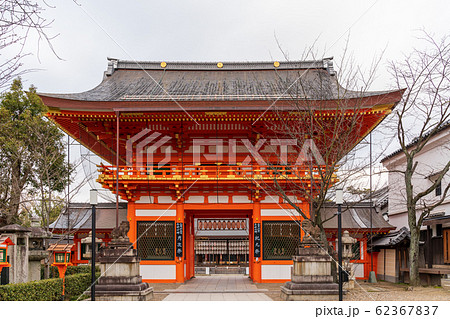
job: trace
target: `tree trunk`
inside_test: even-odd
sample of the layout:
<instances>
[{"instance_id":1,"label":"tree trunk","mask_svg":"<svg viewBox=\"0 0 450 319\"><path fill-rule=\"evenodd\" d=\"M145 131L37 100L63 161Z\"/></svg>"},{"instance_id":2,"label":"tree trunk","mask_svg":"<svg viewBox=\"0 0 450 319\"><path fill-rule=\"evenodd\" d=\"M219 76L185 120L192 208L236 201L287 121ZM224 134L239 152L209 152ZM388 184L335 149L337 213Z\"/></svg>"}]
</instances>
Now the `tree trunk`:
<instances>
[{"instance_id":1,"label":"tree trunk","mask_svg":"<svg viewBox=\"0 0 450 319\"><path fill-rule=\"evenodd\" d=\"M11 176L11 188L10 203L8 211L7 219L7 224L13 224L15 223L20 224L19 215L19 211L21 199L21 195L24 187L24 180L26 180L26 176L22 178L21 165L18 160L14 165Z\"/></svg>"},{"instance_id":2,"label":"tree trunk","mask_svg":"<svg viewBox=\"0 0 450 319\"><path fill-rule=\"evenodd\" d=\"M320 234L321 244L323 248L327 250L328 254L334 259L335 259L336 253L334 250L332 245L328 242L327 237L325 230L323 226L323 222L320 214L315 214L315 216L314 221L315 225L319 227L321 232ZM332 262L331 265L331 274L333 277L333 279L336 283L338 279L337 276L338 272L337 270L337 266L336 262Z\"/></svg>"},{"instance_id":3,"label":"tree trunk","mask_svg":"<svg viewBox=\"0 0 450 319\"><path fill-rule=\"evenodd\" d=\"M10 203L6 220L8 225L11 224L18 223L19 221L19 213L20 197L21 193L19 185L19 181L17 181L14 175L12 182L10 201Z\"/></svg>"},{"instance_id":4,"label":"tree trunk","mask_svg":"<svg viewBox=\"0 0 450 319\"><path fill-rule=\"evenodd\" d=\"M409 270L410 285L415 286L420 286L419 265L419 235L420 230L416 227L410 227L411 235L409 251L409 258L410 266L409 264L410 272Z\"/></svg>"}]
</instances>

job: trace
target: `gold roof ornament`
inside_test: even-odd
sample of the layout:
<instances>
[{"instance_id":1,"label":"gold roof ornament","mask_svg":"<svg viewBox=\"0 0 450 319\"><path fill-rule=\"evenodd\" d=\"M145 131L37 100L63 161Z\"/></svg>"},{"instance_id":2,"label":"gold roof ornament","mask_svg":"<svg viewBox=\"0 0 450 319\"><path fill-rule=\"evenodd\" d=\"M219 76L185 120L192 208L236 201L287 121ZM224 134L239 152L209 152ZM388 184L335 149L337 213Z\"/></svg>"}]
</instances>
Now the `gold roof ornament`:
<instances>
[{"instance_id":1,"label":"gold roof ornament","mask_svg":"<svg viewBox=\"0 0 450 319\"><path fill-rule=\"evenodd\" d=\"M165 62L161 62L160 65L163 69L164 68L167 66L167 63Z\"/></svg>"},{"instance_id":2,"label":"gold roof ornament","mask_svg":"<svg viewBox=\"0 0 450 319\"><path fill-rule=\"evenodd\" d=\"M223 66L223 64L224 63L221 62L217 63L217 67L220 68L224 67Z\"/></svg>"},{"instance_id":3,"label":"gold roof ornament","mask_svg":"<svg viewBox=\"0 0 450 319\"><path fill-rule=\"evenodd\" d=\"M275 68L278 68L280 65L281 64L277 61L276 60L273 64Z\"/></svg>"}]
</instances>

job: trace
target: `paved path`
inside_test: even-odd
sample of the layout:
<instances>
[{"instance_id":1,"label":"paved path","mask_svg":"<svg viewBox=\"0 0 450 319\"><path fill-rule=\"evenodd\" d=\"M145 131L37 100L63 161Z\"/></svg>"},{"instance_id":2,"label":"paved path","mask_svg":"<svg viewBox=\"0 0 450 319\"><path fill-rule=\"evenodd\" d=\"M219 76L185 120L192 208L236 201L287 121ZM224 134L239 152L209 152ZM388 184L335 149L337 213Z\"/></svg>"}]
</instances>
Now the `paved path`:
<instances>
[{"instance_id":1,"label":"paved path","mask_svg":"<svg viewBox=\"0 0 450 319\"><path fill-rule=\"evenodd\" d=\"M269 301L273 300L264 294L265 289L259 289L253 284L247 276L241 275L213 275L209 276L199 276L188 281L176 289L167 289L163 292L171 293L162 301Z\"/></svg>"}]
</instances>

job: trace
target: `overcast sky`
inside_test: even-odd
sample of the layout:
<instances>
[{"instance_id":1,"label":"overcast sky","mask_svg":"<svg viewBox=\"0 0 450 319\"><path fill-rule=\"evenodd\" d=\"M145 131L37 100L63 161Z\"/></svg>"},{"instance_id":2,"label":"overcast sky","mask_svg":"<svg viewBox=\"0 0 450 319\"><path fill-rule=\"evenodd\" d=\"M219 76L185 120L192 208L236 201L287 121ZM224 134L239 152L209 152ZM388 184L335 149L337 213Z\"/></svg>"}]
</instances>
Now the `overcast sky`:
<instances>
[{"instance_id":1,"label":"overcast sky","mask_svg":"<svg viewBox=\"0 0 450 319\"><path fill-rule=\"evenodd\" d=\"M416 38L421 35L418 30L423 29L439 38L450 33L450 1L410 1L403 0L353 1L264 1L260 0L196 1L125 1L97 0L93 1L47 0L54 7L46 10L47 19L55 21L48 30L49 35L58 35L52 43L61 60L51 53L47 46L41 43L38 60L36 39L30 38L28 45L33 54L24 60L26 68L40 69L22 76L26 86L34 84L40 92L57 93L86 91L99 84L107 67L107 57L132 60L177 61L281 61L285 60L276 40L292 60L299 59L305 48L310 46L317 40L316 47L321 57L340 57L349 37L349 49L358 65L367 66L375 56L385 50L382 64L378 71L379 78L372 89L388 89L393 85L386 73L386 61L397 60L421 43Z\"/></svg>"},{"instance_id":2,"label":"overcast sky","mask_svg":"<svg viewBox=\"0 0 450 319\"><path fill-rule=\"evenodd\" d=\"M411 1L389 0L367 1L356 0L350 1L264 1L260 0L196 1L181 0L177 1L114 1L97 0L93 1L79 0L78 5L73 1L47 0L56 7L46 9L46 17L55 21L47 33L58 36L52 41L56 51L63 60L58 60L44 45L40 46L40 64L35 53L25 61L27 67L41 69L24 77L28 84L34 84L42 92L75 92L91 89L100 82L107 64L106 57L126 59L165 61L226 61L285 60L278 46L276 38L291 60L299 59L305 47L310 46L317 39L317 50L325 56L341 56L346 40L350 36L349 48L359 65L369 65L374 56L385 49L384 60L395 60L411 50L417 43L418 30L423 28L439 37L450 32L450 1ZM379 70L380 79L376 84L376 89L390 87L385 74L385 64ZM30 46L36 46L36 40L30 40Z\"/></svg>"}]
</instances>

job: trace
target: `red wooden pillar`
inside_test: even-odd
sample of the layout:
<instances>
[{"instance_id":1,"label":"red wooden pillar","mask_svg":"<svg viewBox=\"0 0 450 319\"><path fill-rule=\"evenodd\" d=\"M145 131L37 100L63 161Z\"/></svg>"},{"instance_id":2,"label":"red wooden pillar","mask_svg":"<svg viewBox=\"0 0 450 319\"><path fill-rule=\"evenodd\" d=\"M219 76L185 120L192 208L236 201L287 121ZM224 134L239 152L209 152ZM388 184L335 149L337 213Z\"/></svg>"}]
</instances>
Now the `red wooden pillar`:
<instances>
[{"instance_id":1,"label":"red wooden pillar","mask_svg":"<svg viewBox=\"0 0 450 319\"><path fill-rule=\"evenodd\" d=\"M252 240L252 253L253 251L252 258L252 276L251 276L254 282L260 283L262 278L261 277L261 270L262 250L262 240L260 241L261 243L261 253L260 257L254 257L253 244L254 246L254 240ZM253 217L252 215L253 224L257 223L261 223L261 205L259 201L253 203ZM252 238L254 235L254 227L252 227L252 231L251 236ZM261 236L262 234L262 225L261 226Z\"/></svg>"},{"instance_id":2,"label":"red wooden pillar","mask_svg":"<svg viewBox=\"0 0 450 319\"><path fill-rule=\"evenodd\" d=\"M182 283L185 281L184 277L184 256L186 253L186 243L187 242L183 242L183 257L175 257L176 265L176 282L178 283ZM176 204L176 223L180 223L184 224L184 204L182 201L178 200ZM183 232L187 231L183 228ZM184 241L184 237L183 240Z\"/></svg>"},{"instance_id":3,"label":"red wooden pillar","mask_svg":"<svg viewBox=\"0 0 450 319\"><path fill-rule=\"evenodd\" d=\"M194 267L195 260L194 243L194 219L192 215L193 214L187 214L185 219L186 223L186 243L185 252L186 258L185 262L186 266L186 270L185 279L187 280L191 279L194 275L195 270Z\"/></svg>"},{"instance_id":4,"label":"red wooden pillar","mask_svg":"<svg viewBox=\"0 0 450 319\"><path fill-rule=\"evenodd\" d=\"M128 238L129 236L130 242L134 244L133 245L134 249L136 249L137 241L137 227L135 211L135 203L133 202L128 202L127 209L127 221L128 219L130 225L130 229L128 233Z\"/></svg>"},{"instance_id":5,"label":"red wooden pillar","mask_svg":"<svg viewBox=\"0 0 450 319\"><path fill-rule=\"evenodd\" d=\"M190 215L189 224L189 232L188 234L189 238L189 242L188 253L190 258L189 259L189 274L188 279L189 279L195 276L195 251L194 247L195 241L195 235L194 237L195 231L194 218L192 214Z\"/></svg>"},{"instance_id":6,"label":"red wooden pillar","mask_svg":"<svg viewBox=\"0 0 450 319\"><path fill-rule=\"evenodd\" d=\"M249 275L252 280L254 280L253 271L253 261L254 251L254 247L253 238L254 240L253 233L253 217L252 219L253 214L252 212L252 214L249 218L248 232L249 236L249 255L248 259L249 269Z\"/></svg>"}]
</instances>

